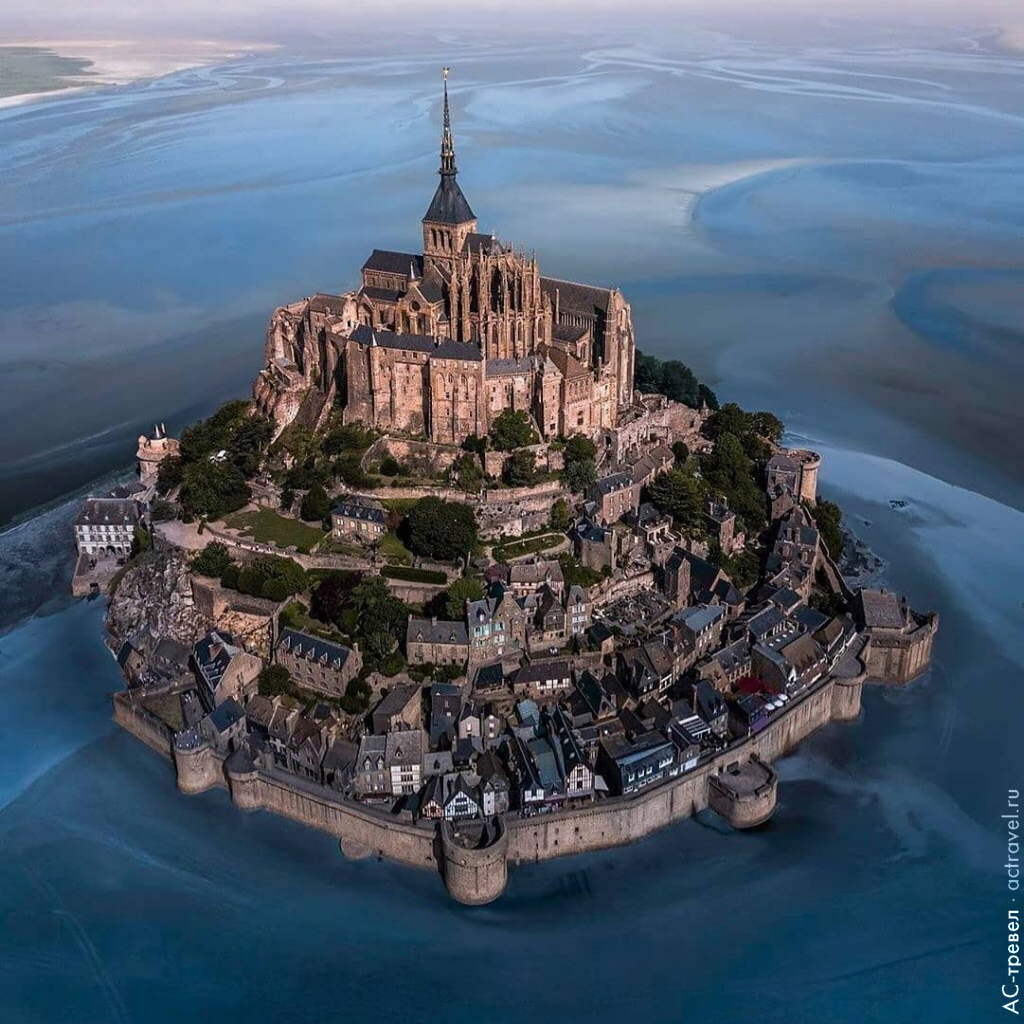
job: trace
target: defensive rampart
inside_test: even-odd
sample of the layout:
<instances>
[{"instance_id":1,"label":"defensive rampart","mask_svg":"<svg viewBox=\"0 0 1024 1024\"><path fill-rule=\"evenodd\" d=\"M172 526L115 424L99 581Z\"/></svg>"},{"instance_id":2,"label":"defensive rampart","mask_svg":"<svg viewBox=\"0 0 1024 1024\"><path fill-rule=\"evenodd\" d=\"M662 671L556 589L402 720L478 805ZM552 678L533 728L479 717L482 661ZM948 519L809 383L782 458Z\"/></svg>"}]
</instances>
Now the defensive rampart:
<instances>
[{"instance_id":1,"label":"defensive rampart","mask_svg":"<svg viewBox=\"0 0 1024 1024\"><path fill-rule=\"evenodd\" d=\"M161 754L169 757L173 746L182 791L193 793L226 785L239 809L264 809L336 836L347 858L381 856L405 865L439 870L454 899L475 905L495 899L505 888L508 866L627 844L712 806L737 828L751 827L768 819L775 807L777 780L768 766L830 720L848 720L859 715L863 676L828 678L784 709L760 732L734 742L699 767L633 796L611 798L582 807L525 818L511 816L491 825L479 841L469 844L450 829L404 820L386 812L352 802L326 788L293 775L256 766L238 752L225 760L206 745L192 749L173 743L168 730L121 693L113 697L116 721Z\"/></svg>"}]
</instances>

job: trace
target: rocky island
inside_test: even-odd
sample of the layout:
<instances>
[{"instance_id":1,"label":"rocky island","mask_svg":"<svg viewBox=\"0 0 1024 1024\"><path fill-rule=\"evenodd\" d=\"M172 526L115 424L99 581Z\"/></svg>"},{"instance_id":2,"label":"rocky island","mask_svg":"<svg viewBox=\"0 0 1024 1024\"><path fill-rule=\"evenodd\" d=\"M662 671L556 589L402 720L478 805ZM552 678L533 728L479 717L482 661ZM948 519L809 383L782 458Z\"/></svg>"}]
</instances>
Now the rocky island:
<instances>
[{"instance_id":1,"label":"rocky island","mask_svg":"<svg viewBox=\"0 0 1024 1024\"><path fill-rule=\"evenodd\" d=\"M252 400L229 403L175 440L162 431L139 439L139 488L87 501L77 524L77 590L103 585L109 592L108 641L127 683L112 699L116 722L172 761L182 793L225 787L238 808L270 810L335 835L347 857L379 856L439 871L453 898L470 905L489 902L504 892L509 866L623 844L709 808L737 829L756 827L772 816L779 792L773 762L829 722L857 719L864 682L903 685L927 669L938 620L882 589L851 590L838 567L844 541L839 508L817 496L818 454L782 447L783 426L774 415L724 404L680 362L663 362L637 352L629 304L619 290L541 276L538 257L480 231L458 180L446 85L438 184L422 222L422 253L373 250L353 292L308 297L273 312Z\"/></svg>"}]
</instances>

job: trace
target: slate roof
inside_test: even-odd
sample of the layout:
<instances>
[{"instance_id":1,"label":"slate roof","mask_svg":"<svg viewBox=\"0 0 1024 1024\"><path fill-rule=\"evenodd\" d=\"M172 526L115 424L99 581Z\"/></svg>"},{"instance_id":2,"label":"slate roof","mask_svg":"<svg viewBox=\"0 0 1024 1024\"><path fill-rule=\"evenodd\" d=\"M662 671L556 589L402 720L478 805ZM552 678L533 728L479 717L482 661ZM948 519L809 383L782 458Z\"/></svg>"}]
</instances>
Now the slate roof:
<instances>
[{"instance_id":1,"label":"slate roof","mask_svg":"<svg viewBox=\"0 0 1024 1024\"><path fill-rule=\"evenodd\" d=\"M396 303L400 299L404 292L397 290L381 288L373 286L365 286L362 290L363 294L372 299L379 301Z\"/></svg>"},{"instance_id":2,"label":"slate roof","mask_svg":"<svg viewBox=\"0 0 1024 1024\"><path fill-rule=\"evenodd\" d=\"M483 353L477 346L451 340L444 340L431 352L431 358L478 362L483 361Z\"/></svg>"},{"instance_id":3,"label":"slate roof","mask_svg":"<svg viewBox=\"0 0 1024 1024\"><path fill-rule=\"evenodd\" d=\"M387 514L384 508L380 504L368 499L357 496L349 496L341 498L333 504L331 511L333 515L381 524L385 523Z\"/></svg>"},{"instance_id":4,"label":"slate roof","mask_svg":"<svg viewBox=\"0 0 1024 1024\"><path fill-rule=\"evenodd\" d=\"M869 628L888 628L901 629L906 624L899 600L895 594L884 590L862 589L858 595L858 602L861 608L864 625Z\"/></svg>"},{"instance_id":5,"label":"slate roof","mask_svg":"<svg viewBox=\"0 0 1024 1024\"><path fill-rule=\"evenodd\" d=\"M286 628L281 631L279 645L297 656L303 657L309 660L323 661L339 668L344 665L352 652L350 648L294 629Z\"/></svg>"},{"instance_id":6,"label":"slate roof","mask_svg":"<svg viewBox=\"0 0 1024 1024\"><path fill-rule=\"evenodd\" d=\"M476 217L464 195L453 173L442 173L441 178L430 204L423 218L423 222L433 222L445 224L459 224L475 220Z\"/></svg>"},{"instance_id":7,"label":"slate roof","mask_svg":"<svg viewBox=\"0 0 1024 1024\"><path fill-rule=\"evenodd\" d=\"M219 733L225 732L245 716L243 709L233 697L229 698L221 704L210 713L209 719Z\"/></svg>"},{"instance_id":8,"label":"slate roof","mask_svg":"<svg viewBox=\"0 0 1024 1024\"><path fill-rule=\"evenodd\" d=\"M685 608L673 617L673 621L679 622L695 633L699 633L703 630L711 626L724 616L724 608L718 605Z\"/></svg>"},{"instance_id":9,"label":"slate roof","mask_svg":"<svg viewBox=\"0 0 1024 1024\"><path fill-rule=\"evenodd\" d=\"M318 293L309 300L308 307L310 311L336 315L340 315L343 312L345 304L345 297L322 293Z\"/></svg>"},{"instance_id":10,"label":"slate roof","mask_svg":"<svg viewBox=\"0 0 1024 1024\"><path fill-rule=\"evenodd\" d=\"M362 270L368 270L394 274L409 277L411 267L417 278L423 274L423 257L419 254L377 249L375 248L362 266Z\"/></svg>"},{"instance_id":11,"label":"slate roof","mask_svg":"<svg viewBox=\"0 0 1024 1024\"><path fill-rule=\"evenodd\" d=\"M75 520L75 526L104 525L133 526L140 520L137 504L132 499L88 498L84 502Z\"/></svg>"},{"instance_id":12,"label":"slate roof","mask_svg":"<svg viewBox=\"0 0 1024 1024\"><path fill-rule=\"evenodd\" d=\"M461 621L437 620L418 618L410 618L407 627L407 641L463 645L468 644L468 636L465 623Z\"/></svg>"},{"instance_id":13,"label":"slate roof","mask_svg":"<svg viewBox=\"0 0 1024 1024\"><path fill-rule=\"evenodd\" d=\"M621 472L611 474L598 480L594 486L599 493L604 495L619 491L633 484L632 477L627 473Z\"/></svg>"},{"instance_id":14,"label":"slate roof","mask_svg":"<svg viewBox=\"0 0 1024 1024\"><path fill-rule=\"evenodd\" d=\"M430 353L435 350L435 339L426 335L415 335L370 328L366 325L360 324L352 330L350 337L359 343L365 345L375 344L382 347Z\"/></svg>"},{"instance_id":15,"label":"slate roof","mask_svg":"<svg viewBox=\"0 0 1024 1024\"><path fill-rule=\"evenodd\" d=\"M488 359L485 368L485 376L490 377L518 374L525 374L533 371L535 367L535 359L531 356L527 356L520 359Z\"/></svg>"},{"instance_id":16,"label":"slate roof","mask_svg":"<svg viewBox=\"0 0 1024 1024\"><path fill-rule=\"evenodd\" d=\"M556 289L558 292L559 308L582 313L596 317L607 313L611 289L545 277L540 277L541 289L554 301Z\"/></svg>"}]
</instances>

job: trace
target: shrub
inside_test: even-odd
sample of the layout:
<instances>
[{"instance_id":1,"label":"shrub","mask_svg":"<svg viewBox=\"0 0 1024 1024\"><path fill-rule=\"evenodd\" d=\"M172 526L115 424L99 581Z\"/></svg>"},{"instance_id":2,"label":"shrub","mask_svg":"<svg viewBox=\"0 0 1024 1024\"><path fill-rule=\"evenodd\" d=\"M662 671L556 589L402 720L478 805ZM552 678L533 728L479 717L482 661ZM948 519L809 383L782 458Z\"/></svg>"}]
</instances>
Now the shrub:
<instances>
[{"instance_id":1,"label":"shrub","mask_svg":"<svg viewBox=\"0 0 1024 1024\"><path fill-rule=\"evenodd\" d=\"M220 542L214 541L209 543L192 559L191 568L193 572L203 575L218 578L222 577L232 564L232 559L227 546Z\"/></svg>"}]
</instances>

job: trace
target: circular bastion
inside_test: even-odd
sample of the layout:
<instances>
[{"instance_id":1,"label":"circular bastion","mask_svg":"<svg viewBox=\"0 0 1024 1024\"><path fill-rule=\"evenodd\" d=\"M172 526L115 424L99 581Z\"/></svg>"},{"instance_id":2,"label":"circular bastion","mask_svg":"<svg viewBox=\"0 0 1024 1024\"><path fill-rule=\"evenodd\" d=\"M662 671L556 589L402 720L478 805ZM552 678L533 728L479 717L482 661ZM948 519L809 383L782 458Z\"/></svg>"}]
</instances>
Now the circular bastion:
<instances>
[{"instance_id":1,"label":"circular bastion","mask_svg":"<svg viewBox=\"0 0 1024 1024\"><path fill-rule=\"evenodd\" d=\"M196 729L190 728L177 733L174 738L173 755L176 771L178 788L183 793L190 795L200 794L222 782L221 763L216 757L210 744Z\"/></svg>"},{"instance_id":2,"label":"circular bastion","mask_svg":"<svg viewBox=\"0 0 1024 1024\"><path fill-rule=\"evenodd\" d=\"M489 903L501 896L507 885L508 834L500 817L484 821L441 822L440 837L443 879L451 896L459 902L468 905L481 905Z\"/></svg>"},{"instance_id":3,"label":"circular bastion","mask_svg":"<svg viewBox=\"0 0 1024 1024\"><path fill-rule=\"evenodd\" d=\"M773 815L777 802L778 776L771 766L752 755L748 761L729 765L719 774L708 776L708 805L735 829L753 828L766 822Z\"/></svg>"}]
</instances>

